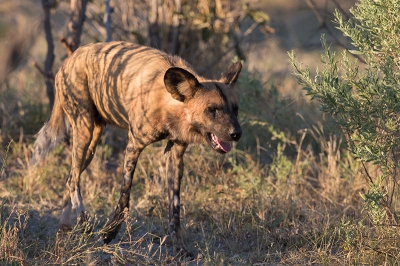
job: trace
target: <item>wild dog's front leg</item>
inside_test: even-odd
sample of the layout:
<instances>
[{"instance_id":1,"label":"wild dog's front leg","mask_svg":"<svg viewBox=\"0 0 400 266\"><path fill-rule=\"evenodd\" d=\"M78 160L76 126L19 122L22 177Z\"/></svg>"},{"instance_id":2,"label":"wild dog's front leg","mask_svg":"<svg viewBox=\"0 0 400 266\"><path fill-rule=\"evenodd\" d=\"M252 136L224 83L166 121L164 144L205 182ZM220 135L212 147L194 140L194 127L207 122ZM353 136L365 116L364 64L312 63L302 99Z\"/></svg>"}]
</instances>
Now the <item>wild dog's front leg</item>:
<instances>
[{"instance_id":1,"label":"wild dog's front leg","mask_svg":"<svg viewBox=\"0 0 400 266\"><path fill-rule=\"evenodd\" d=\"M167 170L168 186L169 208L169 231L171 235L172 239L174 252L178 252L185 253L186 251L184 248L181 234L180 221L180 189L181 181L183 173L183 156L185 151L187 147L187 144L180 144L169 141L165 150L165 154L167 158Z\"/></svg>"},{"instance_id":2,"label":"wild dog's front leg","mask_svg":"<svg viewBox=\"0 0 400 266\"><path fill-rule=\"evenodd\" d=\"M129 205L130 193L132 184L132 180L138 159L140 154L144 147L140 142L135 140L130 130L129 132L128 139L128 144L127 144L124 162L124 167L123 182L121 188L120 197L115 212L114 217L112 221L108 223L107 228L107 232L103 236L103 240L107 245L111 240L115 238L125 218L124 211L125 209L129 209Z\"/></svg>"}]
</instances>

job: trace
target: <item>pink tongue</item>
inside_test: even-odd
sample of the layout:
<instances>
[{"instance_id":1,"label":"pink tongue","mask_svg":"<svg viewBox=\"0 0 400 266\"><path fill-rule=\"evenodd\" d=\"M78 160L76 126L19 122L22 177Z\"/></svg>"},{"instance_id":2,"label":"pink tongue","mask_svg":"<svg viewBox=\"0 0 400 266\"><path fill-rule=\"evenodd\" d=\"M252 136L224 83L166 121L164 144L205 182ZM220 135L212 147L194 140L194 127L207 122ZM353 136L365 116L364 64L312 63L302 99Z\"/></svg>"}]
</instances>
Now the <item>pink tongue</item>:
<instances>
[{"instance_id":1,"label":"pink tongue","mask_svg":"<svg viewBox=\"0 0 400 266\"><path fill-rule=\"evenodd\" d=\"M231 150L231 146L230 143L221 141L219 141L219 140L213 133L213 138L218 145L220 149L221 149L226 152L229 152Z\"/></svg>"},{"instance_id":2,"label":"pink tongue","mask_svg":"<svg viewBox=\"0 0 400 266\"><path fill-rule=\"evenodd\" d=\"M226 142L221 142L219 143L223 151L224 150L225 152L229 152L231 150L231 146L230 143Z\"/></svg>"}]
</instances>

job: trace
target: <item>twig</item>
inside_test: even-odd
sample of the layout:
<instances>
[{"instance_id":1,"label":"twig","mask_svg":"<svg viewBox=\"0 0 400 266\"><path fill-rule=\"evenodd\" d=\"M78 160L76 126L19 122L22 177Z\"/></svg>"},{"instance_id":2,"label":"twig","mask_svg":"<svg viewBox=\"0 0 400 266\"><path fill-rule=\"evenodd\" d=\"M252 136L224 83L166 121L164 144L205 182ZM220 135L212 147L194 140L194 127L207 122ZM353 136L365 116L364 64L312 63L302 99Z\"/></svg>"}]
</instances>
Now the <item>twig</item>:
<instances>
[{"instance_id":1,"label":"twig","mask_svg":"<svg viewBox=\"0 0 400 266\"><path fill-rule=\"evenodd\" d=\"M386 227L400 227L400 225L398 224L378 224L375 226Z\"/></svg>"},{"instance_id":2,"label":"twig","mask_svg":"<svg viewBox=\"0 0 400 266\"><path fill-rule=\"evenodd\" d=\"M105 25L107 33L106 42L110 42L112 39L111 22L111 14L113 10L110 6L110 0L105 0L105 6L106 6L105 10L104 17L103 21Z\"/></svg>"},{"instance_id":3,"label":"twig","mask_svg":"<svg viewBox=\"0 0 400 266\"><path fill-rule=\"evenodd\" d=\"M174 0L173 3L174 12L172 13L171 22L170 42L169 47L169 52L175 55L178 51L179 33L179 28L180 22L179 15L182 11L181 8L181 1L179 0Z\"/></svg>"},{"instance_id":4,"label":"twig","mask_svg":"<svg viewBox=\"0 0 400 266\"><path fill-rule=\"evenodd\" d=\"M316 5L315 4L312 0L306 0L306 2L307 4L314 13L317 18L319 22L320 23L319 28L325 28L325 26L326 28L325 21L322 17L319 10L318 10Z\"/></svg>"},{"instance_id":5,"label":"twig","mask_svg":"<svg viewBox=\"0 0 400 266\"><path fill-rule=\"evenodd\" d=\"M349 18L349 16L340 5L337 1L338 0L332 0L334 3L336 7L344 17L347 21Z\"/></svg>"},{"instance_id":6,"label":"twig","mask_svg":"<svg viewBox=\"0 0 400 266\"><path fill-rule=\"evenodd\" d=\"M391 257L392 258L396 257L395 256L387 252L384 252L372 247L367 244L365 244L363 243L364 246L380 254Z\"/></svg>"},{"instance_id":7,"label":"twig","mask_svg":"<svg viewBox=\"0 0 400 266\"><path fill-rule=\"evenodd\" d=\"M389 202L390 207L392 204L395 191L396 183L397 183L396 181L397 171L397 167L394 167L393 180L393 184L392 191L390 195ZM393 148L391 149L393 160L396 161L397 161L396 154Z\"/></svg>"},{"instance_id":8,"label":"twig","mask_svg":"<svg viewBox=\"0 0 400 266\"><path fill-rule=\"evenodd\" d=\"M43 20L46 39L47 45L47 51L46 58L44 64L44 71L40 69L40 67L35 63L34 65L42 74L46 79L45 84L46 82L46 91L49 101L49 106L51 111L54 103L54 79L52 71L55 56L54 53L54 46L52 34L51 30L50 13L50 9L56 7L56 1L51 1L42 0L42 4L44 12L44 20Z\"/></svg>"},{"instance_id":9,"label":"twig","mask_svg":"<svg viewBox=\"0 0 400 266\"><path fill-rule=\"evenodd\" d=\"M53 80L54 78L54 74L53 76L52 72L49 72L47 73L35 62L34 61L32 65L47 79Z\"/></svg>"},{"instance_id":10,"label":"twig","mask_svg":"<svg viewBox=\"0 0 400 266\"><path fill-rule=\"evenodd\" d=\"M200 76L201 75L206 71L210 69L210 67L214 65L218 62L230 52L238 47L255 28L255 27L259 25L259 23L255 22L244 32L244 34L239 38L237 38L236 42L230 47L227 48L225 52L224 52L219 56L212 62L206 67L205 67L203 71L199 71Z\"/></svg>"},{"instance_id":11,"label":"twig","mask_svg":"<svg viewBox=\"0 0 400 266\"><path fill-rule=\"evenodd\" d=\"M80 41L80 37L82 33L83 24L85 19L85 15L87 0L71 0L71 5L70 3L71 11L70 20L67 25L67 36L62 38L61 39L61 43L62 42L67 51L69 56L79 47Z\"/></svg>"},{"instance_id":12,"label":"twig","mask_svg":"<svg viewBox=\"0 0 400 266\"><path fill-rule=\"evenodd\" d=\"M371 176L370 176L368 171L365 165L365 162L361 161L363 168L371 184L373 184L374 183Z\"/></svg>"},{"instance_id":13,"label":"twig","mask_svg":"<svg viewBox=\"0 0 400 266\"><path fill-rule=\"evenodd\" d=\"M72 49L73 44L71 45L69 45L65 37L62 37L60 40L62 43L64 47L67 51L68 55L68 57L72 54L73 50Z\"/></svg>"},{"instance_id":14,"label":"twig","mask_svg":"<svg viewBox=\"0 0 400 266\"><path fill-rule=\"evenodd\" d=\"M12 145L13 140L11 139L8 144L6 149L5 156L4 156L2 164L0 170L0 178L2 177L5 170L6 163L7 157L10 149L11 143Z\"/></svg>"},{"instance_id":15,"label":"twig","mask_svg":"<svg viewBox=\"0 0 400 266\"><path fill-rule=\"evenodd\" d=\"M337 45L345 49L345 50L349 50L349 48L345 46L347 45L342 44L332 31L330 29L327 25L326 20L327 19L323 19L321 14L313 0L306 0L307 5L312 9L316 16L319 22L319 29L325 29L328 35L332 38L336 45ZM355 54L350 54L355 57L363 63L366 64L365 60L361 57L360 56ZM334 3L337 5L338 7L338 3ZM340 9L342 13L342 11L344 10Z\"/></svg>"}]
</instances>

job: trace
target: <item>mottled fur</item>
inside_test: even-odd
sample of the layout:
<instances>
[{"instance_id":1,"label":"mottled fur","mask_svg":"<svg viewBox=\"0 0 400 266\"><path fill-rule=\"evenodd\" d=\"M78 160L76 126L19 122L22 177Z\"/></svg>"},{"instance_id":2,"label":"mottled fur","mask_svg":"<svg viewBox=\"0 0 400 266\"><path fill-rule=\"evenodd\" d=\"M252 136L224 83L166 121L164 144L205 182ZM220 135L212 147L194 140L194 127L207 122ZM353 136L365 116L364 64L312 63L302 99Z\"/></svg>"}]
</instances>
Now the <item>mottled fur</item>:
<instances>
[{"instance_id":1,"label":"mottled fur","mask_svg":"<svg viewBox=\"0 0 400 266\"><path fill-rule=\"evenodd\" d=\"M65 138L70 126L72 133L72 163L63 200L60 228L67 230L72 227L71 212L73 208L81 220L87 219L81 196L79 184L80 175L91 162L104 125L109 124L128 130L128 140L124 163L124 172L121 187L121 194L113 220L109 224L109 231L103 236L106 244L115 237L124 218L124 214L128 207L133 175L139 155L146 146L156 141L167 139L168 143L165 151L167 159L167 174L169 189L169 227L175 251L184 250L180 230L180 186L183 170L183 155L189 143L207 143L218 152L224 153L230 150L230 141L238 141L241 135L241 129L237 119L238 104L232 89L241 70L241 64L237 63L231 66L226 74L219 80L209 80L197 75L187 63L179 57L171 56L152 48L121 42L93 44L81 47L64 63L55 78L56 97L54 106L50 119L39 132L34 147L32 162L35 163L45 156L55 144Z\"/></svg>"}]
</instances>

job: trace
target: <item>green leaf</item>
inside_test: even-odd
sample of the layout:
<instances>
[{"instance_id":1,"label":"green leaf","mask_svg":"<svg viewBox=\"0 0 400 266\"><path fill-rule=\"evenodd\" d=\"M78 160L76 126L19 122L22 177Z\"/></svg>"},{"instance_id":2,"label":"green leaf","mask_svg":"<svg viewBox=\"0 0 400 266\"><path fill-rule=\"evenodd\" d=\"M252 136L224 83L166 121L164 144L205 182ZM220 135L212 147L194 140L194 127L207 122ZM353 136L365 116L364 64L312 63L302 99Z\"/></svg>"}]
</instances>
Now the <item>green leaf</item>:
<instances>
[{"instance_id":1,"label":"green leaf","mask_svg":"<svg viewBox=\"0 0 400 266\"><path fill-rule=\"evenodd\" d=\"M348 50L350 53L358 55L363 55L364 53L358 50Z\"/></svg>"}]
</instances>

